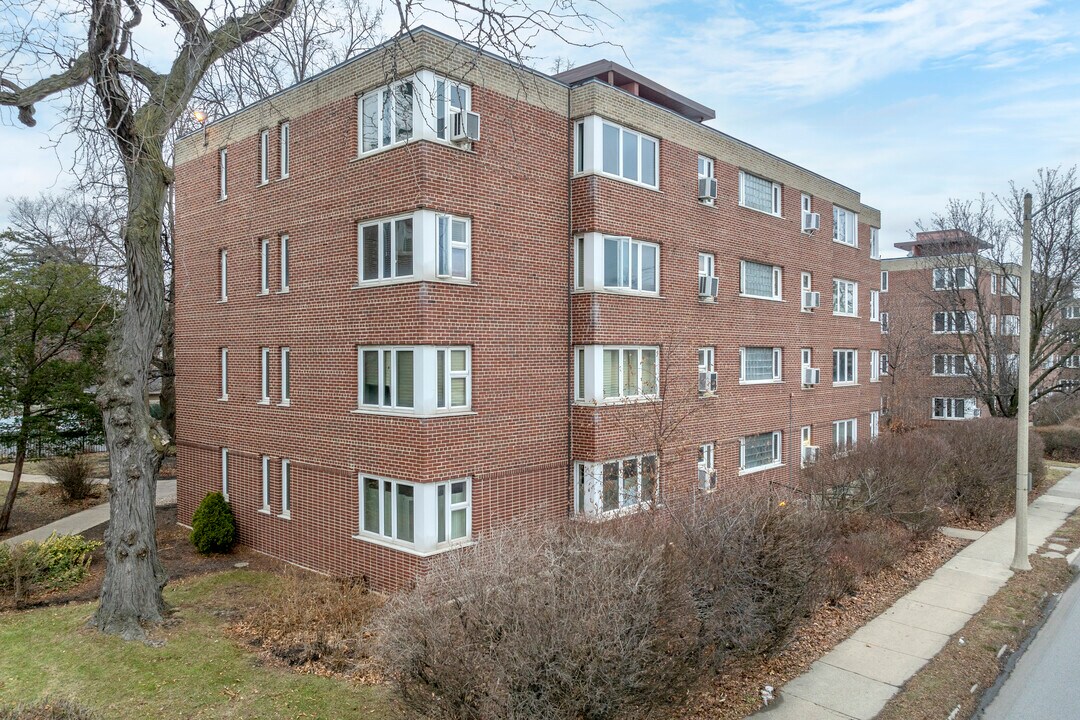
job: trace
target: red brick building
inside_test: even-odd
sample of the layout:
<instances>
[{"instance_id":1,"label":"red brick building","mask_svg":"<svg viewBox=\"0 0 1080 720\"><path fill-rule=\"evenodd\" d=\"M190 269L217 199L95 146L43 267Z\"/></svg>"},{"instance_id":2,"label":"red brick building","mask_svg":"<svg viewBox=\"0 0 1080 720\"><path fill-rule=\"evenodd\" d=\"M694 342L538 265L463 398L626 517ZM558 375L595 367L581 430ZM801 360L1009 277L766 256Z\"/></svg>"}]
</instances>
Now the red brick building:
<instances>
[{"instance_id":1,"label":"red brick building","mask_svg":"<svg viewBox=\"0 0 1080 720\"><path fill-rule=\"evenodd\" d=\"M880 408L877 231L881 218L855 191L704 125L713 111L607 60L551 76L537 74L423 28L410 39L380 47L184 138L176 146L176 334L179 515L185 524L205 493L225 489L237 518L242 543L302 566L391 586L406 582L430 556L505 524L579 515L601 518L719 486L795 483L806 448L849 443L876 435Z\"/></svg>"}]
</instances>

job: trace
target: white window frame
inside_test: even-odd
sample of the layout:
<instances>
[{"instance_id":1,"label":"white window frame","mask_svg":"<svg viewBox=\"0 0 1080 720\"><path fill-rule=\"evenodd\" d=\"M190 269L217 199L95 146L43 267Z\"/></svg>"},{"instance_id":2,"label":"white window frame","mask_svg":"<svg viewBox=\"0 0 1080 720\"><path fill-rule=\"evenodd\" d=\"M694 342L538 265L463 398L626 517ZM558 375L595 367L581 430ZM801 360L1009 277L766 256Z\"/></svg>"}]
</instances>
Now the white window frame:
<instances>
[{"instance_id":1,"label":"white window frame","mask_svg":"<svg viewBox=\"0 0 1080 720\"><path fill-rule=\"evenodd\" d=\"M805 305L806 301L805 294L808 292L812 292L812 272L802 271L800 274L801 287L800 298L800 306L802 311L807 312L812 312L813 309Z\"/></svg>"},{"instance_id":2,"label":"white window frame","mask_svg":"<svg viewBox=\"0 0 1080 720\"><path fill-rule=\"evenodd\" d=\"M965 420L982 416L976 399L968 397L933 397L931 403L931 419L940 420Z\"/></svg>"},{"instance_id":3,"label":"white window frame","mask_svg":"<svg viewBox=\"0 0 1080 720\"><path fill-rule=\"evenodd\" d=\"M838 205L833 205L833 242L852 247L858 247L858 213Z\"/></svg>"},{"instance_id":4,"label":"white window frame","mask_svg":"<svg viewBox=\"0 0 1080 720\"><path fill-rule=\"evenodd\" d=\"M870 321L875 323L880 322L880 291L876 290L870 290Z\"/></svg>"},{"instance_id":5,"label":"white window frame","mask_svg":"<svg viewBox=\"0 0 1080 720\"><path fill-rule=\"evenodd\" d=\"M228 390L228 347L222 347L219 349L220 365L220 395L218 399L225 402L229 399Z\"/></svg>"},{"instance_id":6,"label":"white window frame","mask_svg":"<svg viewBox=\"0 0 1080 720\"><path fill-rule=\"evenodd\" d=\"M290 172L290 162L291 138L290 123L284 120L279 127L279 163L280 179L288 179Z\"/></svg>"},{"instance_id":7,"label":"white window frame","mask_svg":"<svg viewBox=\"0 0 1080 720\"><path fill-rule=\"evenodd\" d=\"M601 350L600 357L602 364L604 352L613 351L618 352L618 395L604 395L603 383L601 379L601 396L605 402L617 402L629 400L636 400L655 399L659 397L659 348L655 346L623 346L603 345ZM638 358L635 372L637 379L635 384L637 392L633 394L625 394L628 371L626 357L628 351L636 352ZM655 353L653 392L646 392L646 379L643 372L644 366L643 357L645 352L651 352ZM601 378L603 377L603 367L601 367Z\"/></svg>"},{"instance_id":8,"label":"white window frame","mask_svg":"<svg viewBox=\"0 0 1080 720\"><path fill-rule=\"evenodd\" d=\"M714 443L710 442L699 445L697 465L698 473L698 486L700 490L708 491L716 489L717 485L717 481L715 467L715 447Z\"/></svg>"},{"instance_id":9,"label":"white window frame","mask_svg":"<svg viewBox=\"0 0 1080 720\"><path fill-rule=\"evenodd\" d=\"M415 279L417 272L417 230L415 217L412 213L370 221L360 222L357 226L357 254L358 286ZM398 222L407 220L411 225L411 265L409 274L397 274L397 261L400 239L397 232ZM377 227L376 247L379 267L375 278L364 278L364 231L371 227ZM386 240L387 225L390 233L390 248L389 269L383 266L385 261L384 248Z\"/></svg>"},{"instance_id":10,"label":"white window frame","mask_svg":"<svg viewBox=\"0 0 1080 720\"><path fill-rule=\"evenodd\" d=\"M881 334L889 334L889 312L879 312L879 319Z\"/></svg>"},{"instance_id":11,"label":"white window frame","mask_svg":"<svg viewBox=\"0 0 1080 720\"><path fill-rule=\"evenodd\" d=\"M436 484L436 545L441 546L451 546L470 541L472 529L472 492L471 479L464 478ZM454 537L452 530L454 512L465 512L465 526L463 534ZM460 484L464 484L465 501L453 502L453 487Z\"/></svg>"},{"instance_id":12,"label":"white window frame","mask_svg":"<svg viewBox=\"0 0 1080 720\"><path fill-rule=\"evenodd\" d=\"M419 83L413 75L386 85L381 86L357 97L357 157L364 157L400 145L406 144L415 138L417 133L416 113ZM366 148L364 141L365 123L364 106L368 99L374 99L376 104L376 142L374 147ZM407 114L409 125L408 136L399 138L399 119L404 119L407 115L397 109L402 89L406 86L410 86L410 107ZM386 139L384 124L388 117L390 124L390 138ZM390 105L389 111L385 108L388 101Z\"/></svg>"},{"instance_id":13,"label":"white window frame","mask_svg":"<svg viewBox=\"0 0 1080 720\"><path fill-rule=\"evenodd\" d=\"M783 451L782 432L780 430L741 437L739 443L739 476L779 467L783 465ZM746 441L752 438L760 438L766 436L771 436L771 460L767 463L750 467L746 467Z\"/></svg>"},{"instance_id":14,"label":"white window frame","mask_svg":"<svg viewBox=\"0 0 1080 720\"><path fill-rule=\"evenodd\" d=\"M288 234L282 234L280 237L280 245L279 249L280 255L280 288L278 292L283 293L289 292L290 288L290 238Z\"/></svg>"},{"instance_id":15,"label":"white window frame","mask_svg":"<svg viewBox=\"0 0 1080 720\"><path fill-rule=\"evenodd\" d=\"M228 503L229 499L229 448L221 447L221 491L224 498Z\"/></svg>"},{"instance_id":16,"label":"white window frame","mask_svg":"<svg viewBox=\"0 0 1080 720\"><path fill-rule=\"evenodd\" d=\"M436 357L436 407L441 410L463 410L471 407L471 348L467 346L457 346L453 347L440 347L435 349ZM465 385L464 404L454 404L452 388L454 380L463 380ZM452 364L453 354L463 351L465 359L465 370L452 370ZM440 362L443 367L443 375L441 379L437 376ZM442 382L442 391L438 390ZM414 377L416 372L414 367Z\"/></svg>"},{"instance_id":17,"label":"white window frame","mask_svg":"<svg viewBox=\"0 0 1080 720\"><path fill-rule=\"evenodd\" d=\"M813 447L812 432L812 425L806 425L801 427L800 432L800 467L804 469L807 465L808 448Z\"/></svg>"},{"instance_id":18,"label":"white window frame","mask_svg":"<svg viewBox=\"0 0 1080 720\"><path fill-rule=\"evenodd\" d=\"M261 458L261 505L259 512L265 514L270 514L270 457L264 454Z\"/></svg>"},{"instance_id":19,"label":"white window frame","mask_svg":"<svg viewBox=\"0 0 1080 720\"><path fill-rule=\"evenodd\" d=\"M265 295L269 294L269 257L270 253L269 249L270 241L267 237L260 241L260 295Z\"/></svg>"},{"instance_id":20,"label":"white window frame","mask_svg":"<svg viewBox=\"0 0 1080 720\"><path fill-rule=\"evenodd\" d=\"M879 229L877 228L871 227L870 232L870 255L871 259L880 259L879 236Z\"/></svg>"},{"instance_id":21,"label":"white window frame","mask_svg":"<svg viewBox=\"0 0 1080 720\"><path fill-rule=\"evenodd\" d=\"M880 411L870 411L870 439L872 440L878 437L880 433Z\"/></svg>"},{"instance_id":22,"label":"white window frame","mask_svg":"<svg viewBox=\"0 0 1080 720\"><path fill-rule=\"evenodd\" d=\"M833 386L852 386L858 384L858 353L857 349L843 348L833 350ZM843 376L850 376L850 379L839 379L841 376L840 370L842 366L848 370Z\"/></svg>"},{"instance_id":23,"label":"white window frame","mask_svg":"<svg viewBox=\"0 0 1080 720\"><path fill-rule=\"evenodd\" d=\"M603 289L609 292L630 293L648 295L659 295L660 281L660 248L658 244L625 236L603 235ZM616 285L609 285L607 277L607 249L611 241L617 242ZM645 272L642 260L646 249L652 249L655 260L654 267L653 290L644 289ZM631 274L636 266L637 270L636 275Z\"/></svg>"},{"instance_id":24,"label":"white window frame","mask_svg":"<svg viewBox=\"0 0 1080 720\"><path fill-rule=\"evenodd\" d=\"M601 174L633 184L654 189L659 189L660 158L659 157L660 143L657 138L623 126L607 120L601 120L599 133L600 163L597 169ZM603 158L605 129L609 127L619 131L618 154L618 170L613 173L604 168ZM646 141L650 141L653 145L653 169L655 182L649 183L641 179L644 166L643 160ZM625 145L629 139L637 144L636 156L637 160L637 166L634 171L637 178L627 176L625 167Z\"/></svg>"},{"instance_id":25,"label":"white window frame","mask_svg":"<svg viewBox=\"0 0 1080 720\"><path fill-rule=\"evenodd\" d=\"M782 185L765 177L744 170L740 170L739 177L739 206L776 217L782 217ZM746 180L749 177L770 185L771 193L771 209L767 210L751 206L746 203Z\"/></svg>"},{"instance_id":26,"label":"white window frame","mask_svg":"<svg viewBox=\"0 0 1080 720\"><path fill-rule=\"evenodd\" d=\"M468 280L471 276L471 219L440 213L436 215L436 277L441 278L452 278L460 280ZM465 256L463 273L459 274L454 271L454 251L463 251ZM454 241L454 229L455 225L461 226L463 240ZM414 256L416 252L416 233L414 224Z\"/></svg>"},{"instance_id":27,"label":"white window frame","mask_svg":"<svg viewBox=\"0 0 1080 720\"><path fill-rule=\"evenodd\" d=\"M715 161L706 155L698 154L698 173L699 187L701 180L715 180ZM711 206L715 204L715 198L698 198L704 203Z\"/></svg>"},{"instance_id":28,"label":"white window frame","mask_svg":"<svg viewBox=\"0 0 1080 720\"><path fill-rule=\"evenodd\" d=\"M411 346L359 346L357 350L358 376L358 403L360 409L387 411L403 411L414 412L417 404L417 375L418 359L416 349ZM410 406L399 404L400 387L398 381L398 355L409 352L413 364L412 371L413 385L411 389L412 398ZM365 399L364 355L371 352L375 353L378 372L377 381L377 403L368 403ZM386 354L390 357L390 377L388 381L384 376L386 368ZM389 387L390 399L386 402L384 394L386 387Z\"/></svg>"},{"instance_id":29,"label":"white window frame","mask_svg":"<svg viewBox=\"0 0 1080 720\"><path fill-rule=\"evenodd\" d=\"M880 359L881 355L879 350L870 350L870 373L869 382L880 382Z\"/></svg>"},{"instance_id":30,"label":"white window frame","mask_svg":"<svg viewBox=\"0 0 1080 720\"><path fill-rule=\"evenodd\" d=\"M259 148L260 176L259 185L266 185L269 181L269 129L262 129L260 133Z\"/></svg>"},{"instance_id":31,"label":"white window frame","mask_svg":"<svg viewBox=\"0 0 1080 720\"><path fill-rule=\"evenodd\" d=\"M975 268L971 266L950 266L948 267L934 267L932 274L932 286L935 291L952 290L965 290L975 288Z\"/></svg>"},{"instance_id":32,"label":"white window frame","mask_svg":"<svg viewBox=\"0 0 1080 720\"><path fill-rule=\"evenodd\" d=\"M971 359L962 354L956 353L935 353L932 357L932 362L931 375L937 377L956 377L965 376L970 373L970 365ZM939 369L939 358L940 360L940 372Z\"/></svg>"},{"instance_id":33,"label":"white window frame","mask_svg":"<svg viewBox=\"0 0 1080 720\"><path fill-rule=\"evenodd\" d=\"M218 159L219 163L219 201L223 201L227 199L228 195L227 189L228 185L228 162L227 147L223 147L219 149Z\"/></svg>"},{"instance_id":34,"label":"white window frame","mask_svg":"<svg viewBox=\"0 0 1080 720\"><path fill-rule=\"evenodd\" d=\"M858 438L858 423L857 418L850 418L833 422L833 445L834 455L841 456L848 452L857 444Z\"/></svg>"},{"instance_id":35,"label":"white window frame","mask_svg":"<svg viewBox=\"0 0 1080 720\"><path fill-rule=\"evenodd\" d=\"M440 346L418 345L414 346L358 346L356 358L357 364L357 404L354 412L363 414L404 415L423 417L434 417L450 415L471 414L472 388L472 346ZM412 352L412 406L399 404L398 368L397 354L402 352ZM378 392L375 404L365 402L364 352L377 352L376 360L378 371L377 385ZM465 383L465 405L451 404L453 382L462 378ZM386 353L390 353L390 402L385 402L385 371ZM459 351L464 353L465 370L451 370L451 355ZM439 356L443 353L443 373L440 396Z\"/></svg>"},{"instance_id":36,"label":"white window frame","mask_svg":"<svg viewBox=\"0 0 1080 720\"><path fill-rule=\"evenodd\" d=\"M656 504L661 496L661 481L659 465L655 454L647 454L618 458L597 462L576 462L574 468L573 489L575 514L587 517L607 519L631 513ZM605 508L604 481L604 468L615 464L617 487L614 507ZM651 498L644 498L641 493L646 462L651 463L654 473ZM636 492L631 492L626 483L626 463L634 463L636 467L635 482Z\"/></svg>"},{"instance_id":37,"label":"white window frame","mask_svg":"<svg viewBox=\"0 0 1080 720\"><path fill-rule=\"evenodd\" d=\"M889 376L889 355L885 352L880 352L880 361L879 376Z\"/></svg>"},{"instance_id":38,"label":"white window frame","mask_svg":"<svg viewBox=\"0 0 1080 720\"><path fill-rule=\"evenodd\" d=\"M975 331L977 320L977 315L976 311L950 310L952 311L938 311L933 313L932 330L933 334L949 334L954 333L969 334ZM957 319L964 316L965 322L965 327L959 330ZM942 319L942 330L938 330L938 321L939 315ZM993 334L995 329L993 326L997 323L992 323L991 334ZM997 316L991 316L992 320Z\"/></svg>"},{"instance_id":39,"label":"white window frame","mask_svg":"<svg viewBox=\"0 0 1080 720\"><path fill-rule=\"evenodd\" d=\"M279 406L287 407L291 405L291 351L289 347L280 347L280 371L281 375L280 390L281 394L280 399Z\"/></svg>"},{"instance_id":40,"label":"white window frame","mask_svg":"<svg viewBox=\"0 0 1080 720\"><path fill-rule=\"evenodd\" d=\"M228 302L228 250L222 247L219 251L219 302Z\"/></svg>"},{"instance_id":41,"label":"white window frame","mask_svg":"<svg viewBox=\"0 0 1080 720\"><path fill-rule=\"evenodd\" d=\"M1075 320L1080 319L1080 305L1069 305L1064 308L1064 318L1067 320Z\"/></svg>"},{"instance_id":42,"label":"white window frame","mask_svg":"<svg viewBox=\"0 0 1080 720\"><path fill-rule=\"evenodd\" d=\"M417 520L417 490L423 486L410 482L390 479L369 474L361 474L359 478L359 512L358 537L374 537L391 544L412 546L416 543ZM401 487L408 487L412 492L411 519L411 540L399 537L400 530L398 526L399 514L397 505ZM366 517L365 513L367 499L365 493L365 480L374 480L378 482L378 509L377 530L369 530L365 523ZM385 507L385 483L390 483L390 508Z\"/></svg>"},{"instance_id":43,"label":"white window frame","mask_svg":"<svg viewBox=\"0 0 1080 720\"><path fill-rule=\"evenodd\" d=\"M1002 336L1009 336L1018 337L1020 333L1020 316L1006 314L1001 317L1001 332Z\"/></svg>"},{"instance_id":44,"label":"white window frame","mask_svg":"<svg viewBox=\"0 0 1080 720\"><path fill-rule=\"evenodd\" d=\"M1001 288L1000 290L1002 295L1018 298L1020 297L1021 279L1018 275L1006 274L1002 276Z\"/></svg>"},{"instance_id":45,"label":"white window frame","mask_svg":"<svg viewBox=\"0 0 1080 720\"><path fill-rule=\"evenodd\" d=\"M713 253L698 252L698 274L699 278L704 277L715 277L715 257Z\"/></svg>"},{"instance_id":46,"label":"white window frame","mask_svg":"<svg viewBox=\"0 0 1080 720\"><path fill-rule=\"evenodd\" d=\"M883 269L880 273L880 293L887 293L889 288L889 271Z\"/></svg>"},{"instance_id":47,"label":"white window frame","mask_svg":"<svg viewBox=\"0 0 1080 720\"><path fill-rule=\"evenodd\" d=\"M749 298L760 299L775 301L782 301L782 269L780 266L770 265L753 261L740 260L740 296ZM745 270L748 264L772 268L772 276L773 296L768 296L755 295L746 293Z\"/></svg>"},{"instance_id":48,"label":"white window frame","mask_svg":"<svg viewBox=\"0 0 1080 720\"><path fill-rule=\"evenodd\" d=\"M857 281L833 278L833 316L858 317L858 285Z\"/></svg>"},{"instance_id":49,"label":"white window frame","mask_svg":"<svg viewBox=\"0 0 1080 720\"><path fill-rule=\"evenodd\" d=\"M282 459L280 464L281 494L281 512L278 517L284 519L291 519L291 461L288 459Z\"/></svg>"},{"instance_id":50,"label":"white window frame","mask_svg":"<svg viewBox=\"0 0 1080 720\"><path fill-rule=\"evenodd\" d=\"M782 382L782 348L778 347L756 346L745 346L740 348L740 384L760 384L777 383ZM749 349L768 349L772 351L772 377L768 379L752 380L747 380L746 351Z\"/></svg>"},{"instance_id":51,"label":"white window frame","mask_svg":"<svg viewBox=\"0 0 1080 720\"><path fill-rule=\"evenodd\" d=\"M259 404L266 405L270 404L270 388L269 373L270 353L271 349L263 346L260 350L260 365L261 369L260 384L260 397Z\"/></svg>"},{"instance_id":52,"label":"white window frame","mask_svg":"<svg viewBox=\"0 0 1080 720\"><path fill-rule=\"evenodd\" d=\"M435 119L434 134L439 140L450 141L452 132L452 117L455 112L466 112L471 111L472 89L470 85L440 76L434 76L432 102L435 109ZM463 98L464 102L455 106L455 101Z\"/></svg>"}]
</instances>

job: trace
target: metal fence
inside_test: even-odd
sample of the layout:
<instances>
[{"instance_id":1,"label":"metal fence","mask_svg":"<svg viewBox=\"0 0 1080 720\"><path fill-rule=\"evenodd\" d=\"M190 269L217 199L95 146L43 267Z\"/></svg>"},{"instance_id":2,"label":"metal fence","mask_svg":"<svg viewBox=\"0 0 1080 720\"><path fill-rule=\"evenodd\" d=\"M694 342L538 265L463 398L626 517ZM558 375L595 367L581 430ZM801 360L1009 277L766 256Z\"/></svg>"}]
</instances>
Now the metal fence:
<instances>
[{"instance_id":1,"label":"metal fence","mask_svg":"<svg viewBox=\"0 0 1080 720\"><path fill-rule=\"evenodd\" d=\"M106 447L100 438L85 437L65 438L32 439L29 443L27 450L27 459L38 459L60 455L93 452L106 452ZM8 462L13 461L16 450L15 440L0 436L0 462Z\"/></svg>"}]
</instances>

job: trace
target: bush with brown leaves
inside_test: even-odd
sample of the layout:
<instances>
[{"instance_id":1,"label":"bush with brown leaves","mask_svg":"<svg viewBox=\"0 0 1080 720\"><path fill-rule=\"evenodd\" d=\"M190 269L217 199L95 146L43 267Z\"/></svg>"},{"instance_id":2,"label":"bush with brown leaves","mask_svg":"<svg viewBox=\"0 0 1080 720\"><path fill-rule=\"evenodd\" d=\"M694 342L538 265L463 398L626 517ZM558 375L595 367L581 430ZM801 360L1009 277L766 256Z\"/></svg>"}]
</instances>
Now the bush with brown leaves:
<instances>
[{"instance_id":1,"label":"bush with brown leaves","mask_svg":"<svg viewBox=\"0 0 1080 720\"><path fill-rule=\"evenodd\" d=\"M45 474L58 484L66 500L71 501L79 501L92 496L95 490L92 476L94 467L92 460L88 455L81 454L52 457L44 461Z\"/></svg>"}]
</instances>

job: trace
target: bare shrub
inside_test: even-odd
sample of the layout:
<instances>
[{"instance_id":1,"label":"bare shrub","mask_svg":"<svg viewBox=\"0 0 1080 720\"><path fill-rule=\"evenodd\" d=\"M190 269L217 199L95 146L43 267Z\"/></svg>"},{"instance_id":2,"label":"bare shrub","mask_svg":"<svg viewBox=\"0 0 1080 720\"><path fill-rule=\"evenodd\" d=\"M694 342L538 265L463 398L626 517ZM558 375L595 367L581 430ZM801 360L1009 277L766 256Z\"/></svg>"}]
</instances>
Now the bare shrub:
<instances>
[{"instance_id":1,"label":"bare shrub","mask_svg":"<svg viewBox=\"0 0 1080 720\"><path fill-rule=\"evenodd\" d=\"M1016 469L1016 420L1001 418L984 418L959 423L951 423L942 434L950 449L949 462L945 472L952 491L952 505L958 516L982 522L1011 509L1015 497ZM1045 476L1042 442L1034 432L1029 442L1029 468L1035 485L1041 484Z\"/></svg>"},{"instance_id":2,"label":"bare shrub","mask_svg":"<svg viewBox=\"0 0 1080 720\"><path fill-rule=\"evenodd\" d=\"M781 503L764 494L742 495L713 494L672 512L670 543L686 564L683 569L701 628L699 634L702 651L717 669L734 655L742 656L773 653L787 643L798 626L824 598L826 589L826 565L831 539L822 515L805 507Z\"/></svg>"},{"instance_id":3,"label":"bare shrub","mask_svg":"<svg viewBox=\"0 0 1080 720\"><path fill-rule=\"evenodd\" d=\"M94 720L97 716L84 707L73 701L53 698L46 698L33 703L0 707L0 720Z\"/></svg>"},{"instance_id":4,"label":"bare shrub","mask_svg":"<svg viewBox=\"0 0 1080 720\"><path fill-rule=\"evenodd\" d=\"M556 720L599 720L643 717L673 701L698 677L696 613L684 583L678 579L669 547L643 541L620 524L569 523L555 527L501 532L467 551L451 553L436 560L414 590L393 598L375 620L380 657L388 677L393 679L401 711L406 717L463 720L537 718Z\"/></svg>"},{"instance_id":5,"label":"bare shrub","mask_svg":"<svg viewBox=\"0 0 1080 720\"><path fill-rule=\"evenodd\" d=\"M1064 462L1080 462L1080 428L1066 425L1051 427L1041 427L1037 429L1036 434L1043 441L1046 458Z\"/></svg>"},{"instance_id":6,"label":"bare shrub","mask_svg":"<svg viewBox=\"0 0 1080 720\"><path fill-rule=\"evenodd\" d=\"M837 457L825 456L804 471L804 478L810 491L833 513L846 514L864 511L902 524L917 537L926 537L935 532L942 522L942 507L949 498L950 491L942 476L950 455L948 443L935 432L921 429L900 434L888 433L870 442L861 443L845 455ZM835 522L842 528L844 520L838 518Z\"/></svg>"},{"instance_id":7,"label":"bare shrub","mask_svg":"<svg viewBox=\"0 0 1080 720\"><path fill-rule=\"evenodd\" d=\"M76 501L85 499L94 495L93 472L93 464L89 456L82 454L58 456L47 459L44 463L45 474L58 484L65 498L69 501Z\"/></svg>"},{"instance_id":8,"label":"bare shrub","mask_svg":"<svg viewBox=\"0 0 1080 720\"><path fill-rule=\"evenodd\" d=\"M1080 393L1074 394L1057 394L1044 397L1032 406L1032 416L1033 424L1038 427L1060 425L1080 418Z\"/></svg>"},{"instance_id":9,"label":"bare shrub","mask_svg":"<svg viewBox=\"0 0 1080 720\"><path fill-rule=\"evenodd\" d=\"M853 513L833 513L830 524L833 535L833 543L829 551L826 595L831 601L856 592L865 580L902 559L910 549L914 533L895 521L865 511Z\"/></svg>"},{"instance_id":10,"label":"bare shrub","mask_svg":"<svg viewBox=\"0 0 1080 720\"><path fill-rule=\"evenodd\" d=\"M369 646L367 627L373 614L383 603L382 597L368 592L363 584L349 579L333 579L297 570L291 570L283 575L274 589L260 596L233 629L255 646L261 648L280 661L305 671L324 671L353 678L370 679L373 667Z\"/></svg>"}]
</instances>

